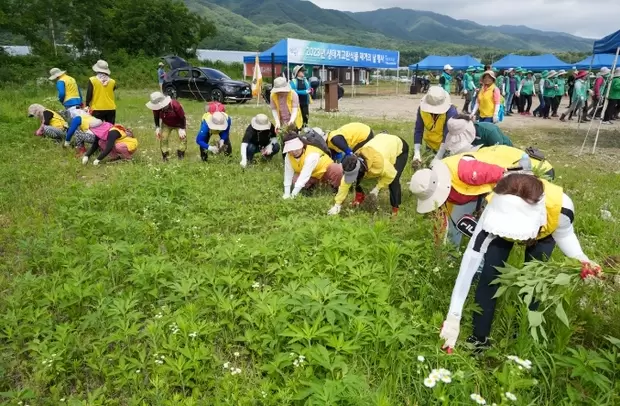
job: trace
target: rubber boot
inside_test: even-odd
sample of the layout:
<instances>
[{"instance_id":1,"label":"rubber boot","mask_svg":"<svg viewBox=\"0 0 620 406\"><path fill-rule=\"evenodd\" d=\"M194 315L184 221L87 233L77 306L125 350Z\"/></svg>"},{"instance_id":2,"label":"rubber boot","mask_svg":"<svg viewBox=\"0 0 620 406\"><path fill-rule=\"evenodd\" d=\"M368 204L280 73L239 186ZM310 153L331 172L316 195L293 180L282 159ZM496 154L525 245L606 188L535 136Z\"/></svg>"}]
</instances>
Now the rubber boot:
<instances>
[{"instance_id":1,"label":"rubber boot","mask_svg":"<svg viewBox=\"0 0 620 406\"><path fill-rule=\"evenodd\" d=\"M562 114L560 117L560 121L565 122L566 120L566 114Z\"/></svg>"},{"instance_id":2,"label":"rubber boot","mask_svg":"<svg viewBox=\"0 0 620 406\"><path fill-rule=\"evenodd\" d=\"M169 154L169 152L162 152L162 156L163 162L168 162Z\"/></svg>"},{"instance_id":3,"label":"rubber boot","mask_svg":"<svg viewBox=\"0 0 620 406\"><path fill-rule=\"evenodd\" d=\"M206 149L202 148L200 148L200 155L203 162L207 162L208 156L208 151Z\"/></svg>"},{"instance_id":4,"label":"rubber boot","mask_svg":"<svg viewBox=\"0 0 620 406\"><path fill-rule=\"evenodd\" d=\"M365 198L365 194L361 192L356 192L355 198L353 202L352 201L352 206L358 206L362 204L364 202Z\"/></svg>"},{"instance_id":5,"label":"rubber boot","mask_svg":"<svg viewBox=\"0 0 620 406\"><path fill-rule=\"evenodd\" d=\"M185 151L177 150L177 155L179 160L180 160L184 159L185 155Z\"/></svg>"}]
</instances>

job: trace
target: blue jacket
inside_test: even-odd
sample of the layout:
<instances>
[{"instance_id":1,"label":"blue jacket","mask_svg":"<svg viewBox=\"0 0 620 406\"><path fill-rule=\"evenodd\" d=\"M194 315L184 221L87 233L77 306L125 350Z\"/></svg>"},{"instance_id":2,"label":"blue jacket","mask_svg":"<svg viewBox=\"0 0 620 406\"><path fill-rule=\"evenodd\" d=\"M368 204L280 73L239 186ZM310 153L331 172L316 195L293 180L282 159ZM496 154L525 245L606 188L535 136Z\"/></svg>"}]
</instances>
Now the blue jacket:
<instances>
[{"instance_id":1,"label":"blue jacket","mask_svg":"<svg viewBox=\"0 0 620 406\"><path fill-rule=\"evenodd\" d=\"M77 129L81 126L82 122L82 120L81 116L77 116L72 119L68 130L66 135L66 139L64 139L68 142L70 142L73 136Z\"/></svg>"},{"instance_id":2,"label":"blue jacket","mask_svg":"<svg viewBox=\"0 0 620 406\"><path fill-rule=\"evenodd\" d=\"M58 92L58 97L59 101L63 104L65 108L69 108L78 106L79 107L82 103L82 97L81 90L78 86L79 98L75 98L67 100L65 100L65 91L66 93L65 84L63 81L56 81L56 88Z\"/></svg>"},{"instance_id":3,"label":"blue jacket","mask_svg":"<svg viewBox=\"0 0 620 406\"><path fill-rule=\"evenodd\" d=\"M196 142L201 148L208 149L209 147L209 143L211 135L211 131L205 119L203 119L201 123L201 127L199 132L196 138ZM219 133L220 140L224 141L228 141L230 133L230 129L232 124L232 120L230 116L228 118L228 127L224 130Z\"/></svg>"}]
</instances>

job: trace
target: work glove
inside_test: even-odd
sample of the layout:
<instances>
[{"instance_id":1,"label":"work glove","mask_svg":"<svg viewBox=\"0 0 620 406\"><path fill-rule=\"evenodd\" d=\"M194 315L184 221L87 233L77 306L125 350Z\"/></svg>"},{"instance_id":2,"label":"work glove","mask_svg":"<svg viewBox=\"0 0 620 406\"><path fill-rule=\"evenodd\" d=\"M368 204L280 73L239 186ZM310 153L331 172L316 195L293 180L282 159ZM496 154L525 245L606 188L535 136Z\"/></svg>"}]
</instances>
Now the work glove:
<instances>
[{"instance_id":1,"label":"work glove","mask_svg":"<svg viewBox=\"0 0 620 406\"><path fill-rule=\"evenodd\" d=\"M376 187L370 191L370 195L376 198L377 198L379 193L379 189Z\"/></svg>"},{"instance_id":2,"label":"work glove","mask_svg":"<svg viewBox=\"0 0 620 406\"><path fill-rule=\"evenodd\" d=\"M504 98L506 95L505 89L504 91L503 89L501 93Z\"/></svg>"},{"instance_id":3,"label":"work glove","mask_svg":"<svg viewBox=\"0 0 620 406\"><path fill-rule=\"evenodd\" d=\"M246 168L248 163L246 159L242 159L240 163L240 164L242 168Z\"/></svg>"},{"instance_id":4,"label":"work glove","mask_svg":"<svg viewBox=\"0 0 620 406\"><path fill-rule=\"evenodd\" d=\"M582 280L587 280L589 277L600 278L602 277L602 271L601 266L593 262L582 261L582 269L580 275Z\"/></svg>"},{"instance_id":5,"label":"work glove","mask_svg":"<svg viewBox=\"0 0 620 406\"><path fill-rule=\"evenodd\" d=\"M468 90L464 89L463 92L464 95L467 95L468 94Z\"/></svg>"},{"instance_id":6,"label":"work glove","mask_svg":"<svg viewBox=\"0 0 620 406\"><path fill-rule=\"evenodd\" d=\"M272 154L273 152L273 144L270 144L264 148L263 151L263 155L268 156Z\"/></svg>"},{"instance_id":7,"label":"work glove","mask_svg":"<svg viewBox=\"0 0 620 406\"><path fill-rule=\"evenodd\" d=\"M69 141L65 141L63 145L65 147L70 147L70 143Z\"/></svg>"},{"instance_id":8,"label":"work glove","mask_svg":"<svg viewBox=\"0 0 620 406\"><path fill-rule=\"evenodd\" d=\"M293 199L292 198L292 197L290 193L283 193L285 194L281 197L285 200Z\"/></svg>"},{"instance_id":9,"label":"work glove","mask_svg":"<svg viewBox=\"0 0 620 406\"><path fill-rule=\"evenodd\" d=\"M419 151L416 151L414 154L413 160L416 161L420 161L421 163L421 155Z\"/></svg>"},{"instance_id":10,"label":"work glove","mask_svg":"<svg viewBox=\"0 0 620 406\"><path fill-rule=\"evenodd\" d=\"M159 140L161 140L161 131L160 127L157 127L155 130L156 139Z\"/></svg>"},{"instance_id":11,"label":"work glove","mask_svg":"<svg viewBox=\"0 0 620 406\"><path fill-rule=\"evenodd\" d=\"M440 338L445 340L442 349L446 349L450 353L455 346L460 332L460 324L461 318L453 315L448 315L442 326L440 333Z\"/></svg>"},{"instance_id":12,"label":"work glove","mask_svg":"<svg viewBox=\"0 0 620 406\"><path fill-rule=\"evenodd\" d=\"M186 138L186 130L184 129L179 129L178 131L179 137L181 140L185 140Z\"/></svg>"},{"instance_id":13,"label":"work glove","mask_svg":"<svg viewBox=\"0 0 620 406\"><path fill-rule=\"evenodd\" d=\"M291 194L291 198L293 199L296 198L301 191L301 188L299 188L295 187L292 192Z\"/></svg>"},{"instance_id":14,"label":"work glove","mask_svg":"<svg viewBox=\"0 0 620 406\"><path fill-rule=\"evenodd\" d=\"M499 122L499 118L498 115L494 115L493 118L493 123L495 124Z\"/></svg>"},{"instance_id":15,"label":"work glove","mask_svg":"<svg viewBox=\"0 0 620 406\"><path fill-rule=\"evenodd\" d=\"M208 151L214 154L218 154L219 152L219 148L215 146L211 146L211 145L208 147Z\"/></svg>"},{"instance_id":16,"label":"work glove","mask_svg":"<svg viewBox=\"0 0 620 406\"><path fill-rule=\"evenodd\" d=\"M100 162L100 160L96 159L93 161L93 165L96 166L98 166Z\"/></svg>"},{"instance_id":17,"label":"work glove","mask_svg":"<svg viewBox=\"0 0 620 406\"><path fill-rule=\"evenodd\" d=\"M82 164L85 165L88 163L89 159L89 157L85 155L85 156L82 157Z\"/></svg>"},{"instance_id":18,"label":"work glove","mask_svg":"<svg viewBox=\"0 0 620 406\"><path fill-rule=\"evenodd\" d=\"M339 204L335 204L328 212L327 214L330 215L337 215L340 213L341 209L341 205Z\"/></svg>"}]
</instances>

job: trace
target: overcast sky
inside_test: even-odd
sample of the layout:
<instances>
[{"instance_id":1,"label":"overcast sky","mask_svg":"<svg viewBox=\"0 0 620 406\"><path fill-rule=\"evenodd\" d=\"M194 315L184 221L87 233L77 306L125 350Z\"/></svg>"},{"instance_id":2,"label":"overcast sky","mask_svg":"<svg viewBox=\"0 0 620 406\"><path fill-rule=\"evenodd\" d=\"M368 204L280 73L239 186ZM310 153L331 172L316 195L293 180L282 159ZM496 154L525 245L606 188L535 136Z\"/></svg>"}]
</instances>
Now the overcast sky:
<instances>
[{"instance_id":1,"label":"overcast sky","mask_svg":"<svg viewBox=\"0 0 620 406\"><path fill-rule=\"evenodd\" d=\"M616 0L443 0L435 2L426 0L309 0L323 8L328 8L346 11L368 11L380 8L400 7L407 9L424 10L446 15L458 19L468 19L484 25L524 25L541 30L565 32L575 35L590 38L600 38L618 30L620 23L620 1Z\"/></svg>"}]
</instances>

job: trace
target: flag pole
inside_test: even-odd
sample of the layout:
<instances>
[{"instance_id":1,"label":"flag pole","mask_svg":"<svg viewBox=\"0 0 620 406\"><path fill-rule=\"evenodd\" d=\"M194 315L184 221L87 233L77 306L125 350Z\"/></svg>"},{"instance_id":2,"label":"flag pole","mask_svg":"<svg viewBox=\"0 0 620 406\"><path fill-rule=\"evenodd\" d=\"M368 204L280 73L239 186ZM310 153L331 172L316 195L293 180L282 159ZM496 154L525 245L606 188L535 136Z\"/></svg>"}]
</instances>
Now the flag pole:
<instances>
[{"instance_id":1,"label":"flag pole","mask_svg":"<svg viewBox=\"0 0 620 406\"><path fill-rule=\"evenodd\" d=\"M262 92L262 80L258 81L258 76L260 72L262 78L262 72L260 71L259 60L259 54L257 51L255 62L255 74L257 82L256 86L257 92L257 102L256 106L258 107L260 103L260 99ZM260 89L259 87L260 84Z\"/></svg>"}]
</instances>

